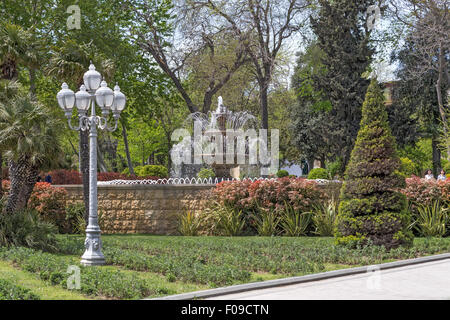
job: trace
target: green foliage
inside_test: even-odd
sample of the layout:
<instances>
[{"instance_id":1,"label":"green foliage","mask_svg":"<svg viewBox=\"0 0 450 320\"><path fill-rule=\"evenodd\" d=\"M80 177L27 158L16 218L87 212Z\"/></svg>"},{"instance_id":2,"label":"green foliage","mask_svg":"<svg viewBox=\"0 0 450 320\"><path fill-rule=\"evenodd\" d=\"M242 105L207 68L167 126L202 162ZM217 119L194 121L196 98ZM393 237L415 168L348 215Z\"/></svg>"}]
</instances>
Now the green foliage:
<instances>
[{"instance_id":1,"label":"green foliage","mask_svg":"<svg viewBox=\"0 0 450 320\"><path fill-rule=\"evenodd\" d=\"M84 215L85 217L85 207L83 202L75 202L77 203L69 204L66 208L66 216L65 218L70 228L69 229L69 233L79 234L83 234L85 233L86 225Z\"/></svg>"},{"instance_id":2,"label":"green foliage","mask_svg":"<svg viewBox=\"0 0 450 320\"><path fill-rule=\"evenodd\" d=\"M0 103L0 146L5 153L8 159L16 161L23 156L29 159L30 165L44 166L50 166L56 161L60 159L61 153L59 135L61 128L61 124L55 122L51 114L50 110L34 100L32 96L27 94L20 94L5 103Z\"/></svg>"},{"instance_id":3,"label":"green foliage","mask_svg":"<svg viewBox=\"0 0 450 320\"><path fill-rule=\"evenodd\" d=\"M213 170L209 168L203 168L197 173L197 177L203 179L215 178L215 174Z\"/></svg>"},{"instance_id":4,"label":"green foliage","mask_svg":"<svg viewBox=\"0 0 450 320\"><path fill-rule=\"evenodd\" d=\"M409 159L405 157L401 157L400 160L401 161L400 170L399 170L401 174L405 177L409 177L414 174L415 174L416 170L416 168L412 160Z\"/></svg>"},{"instance_id":5,"label":"green foliage","mask_svg":"<svg viewBox=\"0 0 450 320\"><path fill-rule=\"evenodd\" d=\"M24 246L38 249L51 251L55 249L57 228L52 224L47 222L41 221L39 214L35 210L29 209L25 209L11 214L0 214L0 245L8 247Z\"/></svg>"},{"instance_id":6,"label":"green foliage","mask_svg":"<svg viewBox=\"0 0 450 320\"><path fill-rule=\"evenodd\" d=\"M10 281L4 279L0 279L0 300L40 300L40 297L32 292L32 291L28 289L15 284Z\"/></svg>"},{"instance_id":7,"label":"green foliage","mask_svg":"<svg viewBox=\"0 0 450 320\"><path fill-rule=\"evenodd\" d=\"M284 211L282 214L280 225L285 235L291 237L298 237L306 234L306 231L310 223L311 219L311 214L308 212L302 212L290 205L286 204Z\"/></svg>"},{"instance_id":8,"label":"green foliage","mask_svg":"<svg viewBox=\"0 0 450 320\"><path fill-rule=\"evenodd\" d=\"M325 124L318 123L318 127L322 128L318 133L313 131L309 133L309 137L307 141L316 140L324 143L327 148L316 155L326 160L329 152L342 158L344 166L347 165L360 122L361 116L361 107L369 82L363 75L369 69L374 51L373 47L370 41L370 32L367 32L365 19L361 19L366 13L368 7L373 4L373 0L362 0L358 1L348 0L337 1L319 0L317 4L319 7L318 14L310 16L311 28L317 38L317 45L321 51L320 60L324 72L317 72L312 78L313 87L314 91L323 93L323 100L329 100L332 110L326 114L322 113Z\"/></svg>"},{"instance_id":9,"label":"green foliage","mask_svg":"<svg viewBox=\"0 0 450 320\"><path fill-rule=\"evenodd\" d=\"M314 224L315 228L315 233L321 236L333 236L335 225L336 218L338 213L338 202L332 198L327 201L327 203L323 204L316 205L315 210L313 210L312 220Z\"/></svg>"},{"instance_id":10,"label":"green foliage","mask_svg":"<svg viewBox=\"0 0 450 320\"><path fill-rule=\"evenodd\" d=\"M264 210L264 208L260 208L258 211L258 214L252 216L254 223L256 229L259 236L275 236L278 232L278 226L281 220L278 214L273 210Z\"/></svg>"},{"instance_id":11,"label":"green foliage","mask_svg":"<svg viewBox=\"0 0 450 320\"><path fill-rule=\"evenodd\" d=\"M166 167L159 165L146 165L144 166L138 166L134 168L135 172L138 176L149 176L161 178L168 178L168 170Z\"/></svg>"},{"instance_id":12,"label":"green foliage","mask_svg":"<svg viewBox=\"0 0 450 320\"><path fill-rule=\"evenodd\" d=\"M334 179L335 177L339 177L343 171L344 168L343 167L342 161L339 157L338 159L332 162L326 164L327 171L328 173L329 179Z\"/></svg>"},{"instance_id":13,"label":"green foliage","mask_svg":"<svg viewBox=\"0 0 450 320\"><path fill-rule=\"evenodd\" d=\"M226 206L218 205L216 211L216 215L217 231L221 234L227 236L237 236L241 234L245 225L245 220L242 211L238 210L234 210L232 207Z\"/></svg>"},{"instance_id":14,"label":"green foliage","mask_svg":"<svg viewBox=\"0 0 450 320\"><path fill-rule=\"evenodd\" d=\"M178 231L179 229L180 234L184 236L197 236L199 233L201 226L201 219L197 216L196 216L194 211L186 210L180 217Z\"/></svg>"},{"instance_id":15,"label":"green foliage","mask_svg":"<svg viewBox=\"0 0 450 320\"><path fill-rule=\"evenodd\" d=\"M326 169L322 168L315 168L311 170L308 175L308 179L329 179L329 175Z\"/></svg>"},{"instance_id":16,"label":"green foliage","mask_svg":"<svg viewBox=\"0 0 450 320\"><path fill-rule=\"evenodd\" d=\"M369 241L375 245L384 245L388 250L402 245L410 245L412 240L412 234L408 227L411 223L411 215L406 209L406 200L405 196L396 191L405 185L404 178L397 173L400 167L400 161L396 153L395 141L391 134L387 120L387 115L384 104L384 95L374 79L369 87L363 107L361 125L346 173L346 179L341 190L341 199L335 235L337 243L343 244L348 243L365 243Z\"/></svg>"},{"instance_id":17,"label":"green foliage","mask_svg":"<svg viewBox=\"0 0 450 320\"><path fill-rule=\"evenodd\" d=\"M290 175L289 174L287 170L279 170L277 173L277 177L280 178L286 177Z\"/></svg>"},{"instance_id":18,"label":"green foliage","mask_svg":"<svg viewBox=\"0 0 450 320\"><path fill-rule=\"evenodd\" d=\"M449 221L449 208L443 207L439 201L434 201L428 205L420 205L417 209L417 213L416 217L415 226L419 232L421 236L428 237L441 237L445 234L447 229L446 227Z\"/></svg>"},{"instance_id":19,"label":"green foliage","mask_svg":"<svg viewBox=\"0 0 450 320\"><path fill-rule=\"evenodd\" d=\"M4 248L0 249L0 258L4 260L8 260L13 262L25 271L37 274L41 280L47 281L51 284L61 286L67 288L67 265L76 265L80 267L81 283L81 291L83 294L126 299L139 299L156 293L154 288L150 287L146 282L135 274L125 273L118 270L99 268L85 267L78 264L78 258L68 258L21 247L15 247L8 249Z\"/></svg>"},{"instance_id":20,"label":"green foliage","mask_svg":"<svg viewBox=\"0 0 450 320\"><path fill-rule=\"evenodd\" d=\"M447 175L448 174L450 173L450 161L448 162L447 162L445 166L444 165L443 169Z\"/></svg>"}]
</instances>

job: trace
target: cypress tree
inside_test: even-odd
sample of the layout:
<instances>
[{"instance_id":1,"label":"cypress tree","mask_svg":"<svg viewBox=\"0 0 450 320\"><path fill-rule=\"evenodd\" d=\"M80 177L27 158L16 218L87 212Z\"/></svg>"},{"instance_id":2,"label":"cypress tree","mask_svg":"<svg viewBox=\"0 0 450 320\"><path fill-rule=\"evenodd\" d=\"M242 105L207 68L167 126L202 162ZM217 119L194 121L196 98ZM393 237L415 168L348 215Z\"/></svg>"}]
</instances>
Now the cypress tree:
<instances>
[{"instance_id":1,"label":"cypress tree","mask_svg":"<svg viewBox=\"0 0 450 320\"><path fill-rule=\"evenodd\" d=\"M361 119L361 107L370 81L363 77L363 73L369 70L374 49L370 41L370 31L367 26L366 13L369 6L376 2L372 0L318 0L320 9L317 17L310 17L313 32L317 37L317 43L322 53L321 58L321 63L326 72L314 74L313 83L315 91L324 93L324 98L331 102L332 107L328 115L329 121L335 128L326 136L330 146L342 160L345 167L348 163Z\"/></svg>"},{"instance_id":2,"label":"cypress tree","mask_svg":"<svg viewBox=\"0 0 450 320\"><path fill-rule=\"evenodd\" d=\"M368 89L362 109L362 118L357 137L346 172L345 181L341 190L341 197L335 235L337 244L353 244L357 243L366 244L369 239L374 245L383 245L388 249L411 244L413 239L412 232L407 229L411 218L407 208L406 197L397 190L405 185L404 179L398 172L400 162L396 150L396 144L388 123L388 117L384 103L384 95L377 82L373 80Z\"/></svg>"}]
</instances>

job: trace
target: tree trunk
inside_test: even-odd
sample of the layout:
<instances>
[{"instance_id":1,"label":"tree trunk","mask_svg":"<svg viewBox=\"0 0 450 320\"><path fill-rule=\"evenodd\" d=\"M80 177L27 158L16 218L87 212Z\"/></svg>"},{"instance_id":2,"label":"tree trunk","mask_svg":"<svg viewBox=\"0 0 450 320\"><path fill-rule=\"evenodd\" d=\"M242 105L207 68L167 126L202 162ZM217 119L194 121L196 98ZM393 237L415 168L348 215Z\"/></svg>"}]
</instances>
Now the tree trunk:
<instances>
[{"instance_id":1,"label":"tree trunk","mask_svg":"<svg viewBox=\"0 0 450 320\"><path fill-rule=\"evenodd\" d=\"M98 168L100 172L107 172L108 170L106 164L105 165L104 159L102 153L98 144L97 145L97 152L98 164Z\"/></svg>"},{"instance_id":2,"label":"tree trunk","mask_svg":"<svg viewBox=\"0 0 450 320\"><path fill-rule=\"evenodd\" d=\"M88 224L89 208L89 143L89 133L86 129L86 131L80 131L80 148L79 146L80 153L79 160L80 166L80 170L82 175L83 189L83 197L85 208L85 213L84 217L87 225Z\"/></svg>"},{"instance_id":3,"label":"tree trunk","mask_svg":"<svg viewBox=\"0 0 450 320\"><path fill-rule=\"evenodd\" d=\"M35 165L34 166L30 164L28 168L29 170L27 174L27 177L24 183L21 191L19 194L19 205L17 206L17 210L19 210L25 208L32 193L35 185L36 184L39 173L39 167Z\"/></svg>"},{"instance_id":4,"label":"tree trunk","mask_svg":"<svg viewBox=\"0 0 450 320\"><path fill-rule=\"evenodd\" d=\"M261 118L261 128L264 129L268 129L268 88L266 83L262 83L260 86L260 98Z\"/></svg>"},{"instance_id":5,"label":"tree trunk","mask_svg":"<svg viewBox=\"0 0 450 320\"><path fill-rule=\"evenodd\" d=\"M6 214L11 214L20 209L25 207L27 202L20 198L24 185L27 180L27 175L30 171L29 168L30 166L28 157L22 156L17 161L9 161L9 165L10 185L10 189L6 206L4 210Z\"/></svg>"},{"instance_id":6,"label":"tree trunk","mask_svg":"<svg viewBox=\"0 0 450 320\"><path fill-rule=\"evenodd\" d=\"M124 141L125 150L127 159L128 166L130 175L135 175L134 169L132 164L131 157L130 155L128 142L126 128L123 122L121 120L122 129L122 133Z\"/></svg>"},{"instance_id":7,"label":"tree trunk","mask_svg":"<svg viewBox=\"0 0 450 320\"><path fill-rule=\"evenodd\" d=\"M433 174L436 178L437 177L441 168L441 152L439 148L439 140L437 136L433 136L432 139L432 156L433 170Z\"/></svg>"}]
</instances>

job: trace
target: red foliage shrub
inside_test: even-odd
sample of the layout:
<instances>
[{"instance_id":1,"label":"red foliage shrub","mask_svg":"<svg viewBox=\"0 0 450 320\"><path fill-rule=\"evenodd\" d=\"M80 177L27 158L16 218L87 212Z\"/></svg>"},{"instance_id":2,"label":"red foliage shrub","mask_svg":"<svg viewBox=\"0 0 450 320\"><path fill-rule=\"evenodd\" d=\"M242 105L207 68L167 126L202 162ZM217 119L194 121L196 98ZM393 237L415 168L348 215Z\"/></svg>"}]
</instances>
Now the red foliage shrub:
<instances>
[{"instance_id":1,"label":"red foliage shrub","mask_svg":"<svg viewBox=\"0 0 450 320\"><path fill-rule=\"evenodd\" d=\"M52 183L58 185L67 185L78 184L82 184L82 177L80 172L72 170L58 169L60 170L55 170L48 173L52 178Z\"/></svg>"},{"instance_id":2,"label":"red foliage shrub","mask_svg":"<svg viewBox=\"0 0 450 320\"><path fill-rule=\"evenodd\" d=\"M33 191L28 202L28 207L36 210L45 221L51 222L58 226L60 232L63 232L66 224L65 217L65 203L64 199L67 194L66 189L59 187L54 187L50 184L45 182L37 182L34 187ZM10 188L10 181L7 180L2 181L3 193L4 197L8 195Z\"/></svg>"},{"instance_id":3,"label":"red foliage shrub","mask_svg":"<svg viewBox=\"0 0 450 320\"><path fill-rule=\"evenodd\" d=\"M425 205L429 204L434 201L439 201L443 203L450 203L450 178L445 181L426 180L415 176L412 177L406 179L406 188L402 189L401 191L407 198L410 202L416 205Z\"/></svg>"},{"instance_id":4,"label":"red foliage shrub","mask_svg":"<svg viewBox=\"0 0 450 320\"><path fill-rule=\"evenodd\" d=\"M64 218L65 213L64 198L67 194L66 189L58 187L54 187L50 184L45 182L38 182L35 186L32 193L28 203L28 206L37 210L45 220L54 221L55 218Z\"/></svg>"},{"instance_id":5,"label":"red foliage shrub","mask_svg":"<svg viewBox=\"0 0 450 320\"><path fill-rule=\"evenodd\" d=\"M267 210L272 209L279 211L284 209L285 204L291 205L296 209L302 211L307 211L311 209L313 204L324 199L327 195L318 187L316 182L307 180L300 178L290 178L286 177L284 178L269 180L259 180L254 182L248 181L225 181L218 184L214 190L214 193L219 203L226 205L245 212L250 212L259 209Z\"/></svg>"}]
</instances>

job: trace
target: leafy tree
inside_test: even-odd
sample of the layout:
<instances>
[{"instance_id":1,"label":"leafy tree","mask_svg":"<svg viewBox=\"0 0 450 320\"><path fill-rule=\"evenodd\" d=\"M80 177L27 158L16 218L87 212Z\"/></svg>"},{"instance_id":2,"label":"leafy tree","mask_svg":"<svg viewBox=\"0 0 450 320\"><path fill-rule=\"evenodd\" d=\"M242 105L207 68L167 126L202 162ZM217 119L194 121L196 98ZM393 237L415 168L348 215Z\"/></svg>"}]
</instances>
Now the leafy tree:
<instances>
[{"instance_id":1,"label":"leafy tree","mask_svg":"<svg viewBox=\"0 0 450 320\"><path fill-rule=\"evenodd\" d=\"M350 161L346 170L346 178L341 191L341 199L335 236L337 243L343 244L355 242L365 243L369 240L376 245L383 245L388 249L403 245L412 244L412 233L407 230L411 217L406 208L406 198L397 190L405 184L404 178L399 174L400 162L396 150L396 144L389 127L387 113L385 109L383 93L374 79L369 87L362 109L362 115L361 126L352 152Z\"/></svg>"},{"instance_id":2,"label":"leafy tree","mask_svg":"<svg viewBox=\"0 0 450 320\"><path fill-rule=\"evenodd\" d=\"M322 92L331 103L330 120L334 126L333 135L330 139L329 144L338 154L343 161L344 167L348 163L351 151L358 131L361 118L361 107L369 82L363 75L369 68L374 51L369 42L370 33L367 28L365 16L368 7L373 4L374 0L340 0L336 1L318 0L320 8L317 17L311 17L312 30L317 37L318 45L323 53L321 60L326 72L322 74L316 74L313 79L313 86L316 92Z\"/></svg>"},{"instance_id":3,"label":"leafy tree","mask_svg":"<svg viewBox=\"0 0 450 320\"><path fill-rule=\"evenodd\" d=\"M393 128L393 131L400 141L399 145L403 146L407 145L414 146L418 138L427 138L431 139L432 151L432 164L434 175L441 167L441 151L439 147L439 142L441 122L438 99L436 93L435 84L439 76L436 70L429 69L419 77L412 77L411 75L423 62L412 53L416 51L417 43L408 37L405 42L404 47L393 54L392 59L400 63L396 74L399 81L395 83L394 92L394 104L388 109L390 122Z\"/></svg>"}]
</instances>

